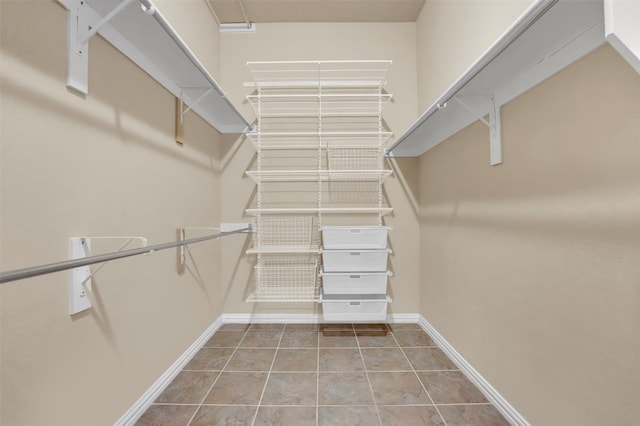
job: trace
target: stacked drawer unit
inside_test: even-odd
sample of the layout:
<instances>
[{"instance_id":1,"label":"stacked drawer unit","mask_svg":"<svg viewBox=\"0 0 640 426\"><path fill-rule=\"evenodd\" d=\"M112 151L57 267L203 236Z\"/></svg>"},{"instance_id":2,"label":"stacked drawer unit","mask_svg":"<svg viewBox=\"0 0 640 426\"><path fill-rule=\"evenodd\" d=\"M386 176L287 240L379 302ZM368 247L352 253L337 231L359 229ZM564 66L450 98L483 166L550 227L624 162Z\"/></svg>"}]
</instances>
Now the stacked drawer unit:
<instances>
[{"instance_id":1,"label":"stacked drawer unit","mask_svg":"<svg viewBox=\"0 0 640 426\"><path fill-rule=\"evenodd\" d=\"M323 285L321 295L324 321L368 322L385 321L388 304L391 300L387 294L387 280L392 274L387 268L388 255L391 251L387 246L387 235L390 228L383 226L325 226L321 228L323 241L321 274Z\"/></svg>"}]
</instances>

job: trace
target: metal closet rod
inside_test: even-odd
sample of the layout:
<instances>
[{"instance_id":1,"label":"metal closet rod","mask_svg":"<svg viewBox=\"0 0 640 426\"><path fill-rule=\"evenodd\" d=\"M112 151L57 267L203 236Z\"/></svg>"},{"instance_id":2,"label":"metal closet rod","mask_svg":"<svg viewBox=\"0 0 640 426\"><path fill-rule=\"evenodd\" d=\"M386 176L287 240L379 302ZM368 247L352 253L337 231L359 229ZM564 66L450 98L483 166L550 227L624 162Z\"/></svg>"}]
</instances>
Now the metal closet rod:
<instances>
[{"instance_id":1,"label":"metal closet rod","mask_svg":"<svg viewBox=\"0 0 640 426\"><path fill-rule=\"evenodd\" d=\"M117 259L158 251L220 238L237 233L249 232L253 229L249 225L248 227L228 232L223 232L213 235L172 242L165 243L133 249L92 256L49 264L10 271L0 273L0 284L65 270L88 265L105 262Z\"/></svg>"}]
</instances>

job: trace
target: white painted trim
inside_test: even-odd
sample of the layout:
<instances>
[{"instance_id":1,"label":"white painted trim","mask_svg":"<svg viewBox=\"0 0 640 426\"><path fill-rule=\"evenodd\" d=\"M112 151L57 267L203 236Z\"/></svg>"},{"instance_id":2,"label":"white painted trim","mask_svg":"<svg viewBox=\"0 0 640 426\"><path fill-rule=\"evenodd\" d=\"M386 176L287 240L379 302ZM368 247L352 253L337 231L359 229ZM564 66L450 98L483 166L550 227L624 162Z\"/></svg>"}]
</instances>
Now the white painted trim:
<instances>
[{"instance_id":1,"label":"white painted trim","mask_svg":"<svg viewBox=\"0 0 640 426\"><path fill-rule=\"evenodd\" d=\"M221 317L223 324L232 323L239 323L243 324L254 323L312 323L317 324L328 323L322 319L322 314L255 314L250 313L246 314L223 314ZM420 314L388 314L386 321L389 323L419 323Z\"/></svg>"},{"instance_id":2,"label":"white painted trim","mask_svg":"<svg viewBox=\"0 0 640 426\"><path fill-rule=\"evenodd\" d=\"M239 323L243 324L254 323L318 323L322 322L322 314L262 314L248 313L246 314L224 314L221 316L223 324L232 323Z\"/></svg>"},{"instance_id":3,"label":"white painted trim","mask_svg":"<svg viewBox=\"0 0 640 426\"><path fill-rule=\"evenodd\" d=\"M632 0L625 1L615 0L604 0L605 38L626 61L640 74L640 31L638 28L638 22L640 18L640 3Z\"/></svg>"},{"instance_id":4,"label":"white painted trim","mask_svg":"<svg viewBox=\"0 0 640 426\"><path fill-rule=\"evenodd\" d=\"M422 317L418 314L388 314L387 317L387 323L419 323L419 319Z\"/></svg>"},{"instance_id":5,"label":"white painted trim","mask_svg":"<svg viewBox=\"0 0 640 426\"><path fill-rule=\"evenodd\" d=\"M124 426L133 425L144 413L153 402L171 382L184 367L223 324L222 317L218 317L204 332L150 387L114 424L116 426Z\"/></svg>"},{"instance_id":6,"label":"white painted trim","mask_svg":"<svg viewBox=\"0 0 640 426\"><path fill-rule=\"evenodd\" d=\"M476 385L489 401L496 407L509 423L515 426L530 426L530 423L512 406L508 402L496 389L492 387L488 381L464 359L442 335L423 317L419 315L418 323L430 336L438 346L454 363L474 385Z\"/></svg>"}]
</instances>

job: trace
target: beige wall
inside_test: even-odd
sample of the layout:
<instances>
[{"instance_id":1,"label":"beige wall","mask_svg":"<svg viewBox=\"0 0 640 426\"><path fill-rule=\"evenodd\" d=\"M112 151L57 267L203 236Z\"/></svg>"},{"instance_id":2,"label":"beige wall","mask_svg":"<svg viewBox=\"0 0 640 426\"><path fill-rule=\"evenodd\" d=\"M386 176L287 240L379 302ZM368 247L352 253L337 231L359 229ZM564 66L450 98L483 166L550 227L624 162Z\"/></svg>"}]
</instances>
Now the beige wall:
<instances>
[{"instance_id":1,"label":"beige wall","mask_svg":"<svg viewBox=\"0 0 640 426\"><path fill-rule=\"evenodd\" d=\"M418 106L419 111L423 111L434 103L439 96L454 83L457 79L527 8L533 0L454 0L427 0L417 21Z\"/></svg>"},{"instance_id":2,"label":"beige wall","mask_svg":"<svg viewBox=\"0 0 640 426\"><path fill-rule=\"evenodd\" d=\"M160 11L169 21L171 25L190 49L214 78L219 82L220 76L220 32L207 5L204 0L155 0L154 4L158 6Z\"/></svg>"},{"instance_id":3,"label":"beige wall","mask_svg":"<svg viewBox=\"0 0 640 426\"><path fill-rule=\"evenodd\" d=\"M533 425L637 425L639 414L637 400L640 383L640 232L640 125L640 76L608 46L595 52L501 108L505 164L490 168L487 159L487 129L477 122L422 156L420 162L422 315Z\"/></svg>"},{"instance_id":4,"label":"beige wall","mask_svg":"<svg viewBox=\"0 0 640 426\"><path fill-rule=\"evenodd\" d=\"M90 41L89 95L84 99L65 89L65 58L66 20L63 8L51 1L1 1L1 32L1 193L0 222L2 271L67 259L69 236L140 235L148 238L150 245L175 240L178 226L214 226L219 223L219 134L191 113L186 116L186 144L182 148L173 141L174 97L98 36ZM1 389L2 425L93 425L114 423L222 312L219 298L220 250L224 242L201 243L193 249L188 272L177 274L175 249L109 263L97 273L93 288L94 309L70 318L68 314L68 271L1 285ZM121 242L93 242L96 253L114 250ZM207 64L216 64L215 52L208 53L196 46L195 51ZM192 1L181 13L201 13Z\"/></svg>"},{"instance_id":5,"label":"beige wall","mask_svg":"<svg viewBox=\"0 0 640 426\"><path fill-rule=\"evenodd\" d=\"M222 84L233 102L241 107L247 116L253 117L250 107L243 99L252 90L241 85L252 80L246 65L247 61L306 60L393 60L386 89L395 96L385 115L385 121L396 134L403 131L417 115L416 102L415 23L353 24L315 24L258 24L256 34L223 34L222 39ZM390 234L390 243L394 251L389 263L396 274L391 281L391 294L394 300L390 307L390 313L416 313L418 308L418 261L417 206L411 185L417 172L417 159L403 161L406 166L384 184L389 203L395 208L395 214L384 221L395 229ZM225 313L265 312L288 313L311 313L319 308L314 304L248 304L243 301L252 292L253 284L250 274L255 259L243 254L249 246L235 240L223 254L223 282L230 286L225 294ZM224 221L252 220L244 214L244 209L253 201L255 184L242 175L251 165L255 152L250 142L228 140L225 145L221 191L222 201L221 214Z\"/></svg>"}]
</instances>

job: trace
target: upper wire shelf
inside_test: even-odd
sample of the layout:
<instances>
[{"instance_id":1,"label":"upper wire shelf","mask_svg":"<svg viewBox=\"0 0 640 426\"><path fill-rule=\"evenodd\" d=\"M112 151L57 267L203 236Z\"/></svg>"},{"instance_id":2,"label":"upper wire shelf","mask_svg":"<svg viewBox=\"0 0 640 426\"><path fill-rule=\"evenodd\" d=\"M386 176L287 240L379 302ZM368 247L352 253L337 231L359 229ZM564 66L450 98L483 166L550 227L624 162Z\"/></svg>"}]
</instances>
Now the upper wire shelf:
<instances>
[{"instance_id":1,"label":"upper wire shelf","mask_svg":"<svg viewBox=\"0 0 640 426\"><path fill-rule=\"evenodd\" d=\"M253 80L252 85L256 87L272 88L313 87L380 87L385 85L389 69L393 61L388 60L371 61L365 60L361 61L269 61L247 62L247 66L251 72Z\"/></svg>"},{"instance_id":2,"label":"upper wire shelf","mask_svg":"<svg viewBox=\"0 0 640 426\"><path fill-rule=\"evenodd\" d=\"M389 140L393 136L392 132L365 131L359 132L352 132L345 131L341 132L264 132L247 134L255 148L271 150L284 149L313 149L333 147L380 147L386 145Z\"/></svg>"},{"instance_id":3,"label":"upper wire shelf","mask_svg":"<svg viewBox=\"0 0 640 426\"><path fill-rule=\"evenodd\" d=\"M248 95L247 98L255 113L262 118L279 117L332 117L377 116L381 115L392 98L392 94L380 93L336 93L320 94L315 93L270 94Z\"/></svg>"},{"instance_id":4,"label":"upper wire shelf","mask_svg":"<svg viewBox=\"0 0 640 426\"><path fill-rule=\"evenodd\" d=\"M351 170L346 169L342 170L253 170L244 172L256 182L288 182L297 181L299 182L310 181L383 181L391 175L392 170L384 169L360 170Z\"/></svg>"}]
</instances>

